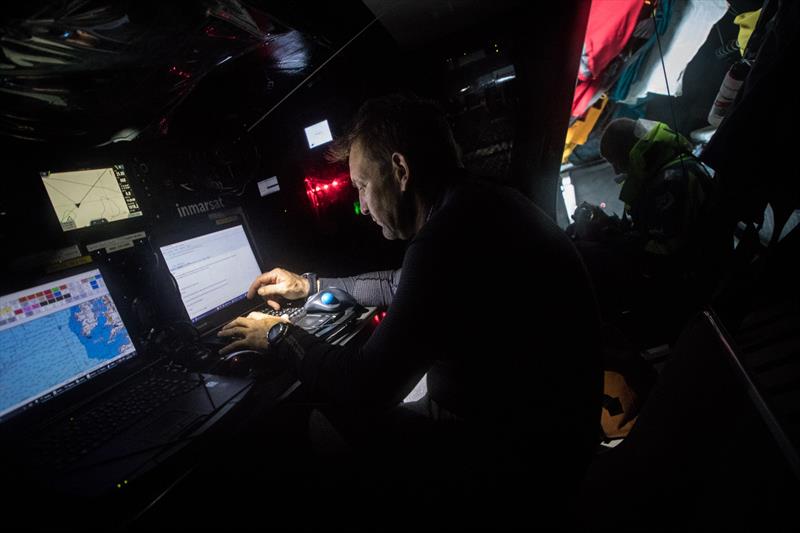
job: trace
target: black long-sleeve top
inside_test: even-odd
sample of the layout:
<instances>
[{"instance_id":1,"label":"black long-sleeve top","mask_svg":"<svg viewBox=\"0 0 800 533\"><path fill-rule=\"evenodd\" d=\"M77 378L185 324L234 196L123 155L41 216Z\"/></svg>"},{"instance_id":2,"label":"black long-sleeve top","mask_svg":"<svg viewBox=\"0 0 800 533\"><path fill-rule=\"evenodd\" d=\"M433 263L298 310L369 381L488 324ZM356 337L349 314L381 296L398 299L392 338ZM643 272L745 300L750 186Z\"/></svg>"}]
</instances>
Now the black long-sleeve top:
<instances>
[{"instance_id":1,"label":"black long-sleeve top","mask_svg":"<svg viewBox=\"0 0 800 533\"><path fill-rule=\"evenodd\" d=\"M331 287L341 288L353 296L361 305L381 307L390 305L399 285L402 269L364 273L352 277L340 278L319 278L320 288Z\"/></svg>"},{"instance_id":2,"label":"black long-sleeve top","mask_svg":"<svg viewBox=\"0 0 800 533\"><path fill-rule=\"evenodd\" d=\"M541 210L515 190L468 178L449 187L431 217L409 244L400 271L388 271L341 279L323 279L322 285L339 286L354 295L364 305L388 305L386 317L363 346L333 346L294 326L277 350L296 359L300 378L316 399L363 410L379 411L401 402L426 371L428 391L433 400L465 421L532 435L596 432L602 384L599 351L596 341L597 323L596 304L581 260L570 240Z\"/></svg>"}]
</instances>

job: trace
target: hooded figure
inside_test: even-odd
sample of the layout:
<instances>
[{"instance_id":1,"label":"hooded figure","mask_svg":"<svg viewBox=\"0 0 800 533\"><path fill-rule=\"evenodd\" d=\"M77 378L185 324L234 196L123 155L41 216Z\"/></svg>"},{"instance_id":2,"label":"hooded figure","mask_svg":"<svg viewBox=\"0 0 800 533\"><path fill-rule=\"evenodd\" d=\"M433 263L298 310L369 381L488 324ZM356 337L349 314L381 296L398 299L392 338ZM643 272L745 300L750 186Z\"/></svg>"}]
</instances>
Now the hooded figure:
<instances>
[{"instance_id":1,"label":"hooded figure","mask_svg":"<svg viewBox=\"0 0 800 533\"><path fill-rule=\"evenodd\" d=\"M704 206L708 204L711 185L711 179L706 169L692 154L692 146L690 142L661 122L620 118L609 123L602 136L600 150L603 157L609 161L620 176L616 181L622 184L620 198L626 205L625 210L631 219L633 229L642 235L644 251L659 255L673 255L684 250Z\"/></svg>"}]
</instances>

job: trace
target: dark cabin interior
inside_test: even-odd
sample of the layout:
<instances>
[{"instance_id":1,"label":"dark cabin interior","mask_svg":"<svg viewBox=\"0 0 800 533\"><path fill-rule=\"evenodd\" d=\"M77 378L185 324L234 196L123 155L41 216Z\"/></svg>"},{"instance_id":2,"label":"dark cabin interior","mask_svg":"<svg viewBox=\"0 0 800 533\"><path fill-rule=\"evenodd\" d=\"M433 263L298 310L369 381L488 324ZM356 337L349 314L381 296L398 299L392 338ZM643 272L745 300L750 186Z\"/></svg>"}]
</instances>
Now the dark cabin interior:
<instances>
[{"instance_id":1,"label":"dark cabin interior","mask_svg":"<svg viewBox=\"0 0 800 533\"><path fill-rule=\"evenodd\" d=\"M639 272L591 239L582 244L575 230L579 202L619 204L614 174L596 148L609 112L567 162L562 157L567 132L577 121L570 113L592 1L557 2L421 0L130 2L75 0L8 4L0 22L0 138L6 163L0 201L1 295L11 295L54 278L98 268L133 341L148 360L167 358L187 369L216 356L186 321L180 295L165 273L159 245L199 234L210 225L242 220L263 271L277 267L334 278L399 267L408 243L384 239L361 210L345 164L329 162L326 144L312 147L306 129L326 121L332 139L341 136L364 100L389 93L408 92L438 102L450 123L467 171L521 192L573 237L593 283L605 329L601 347L605 371L603 421L625 417L624 431L613 435L598 421L597 452L559 518L538 518L537 503L548 490L532 478L519 483L533 510L521 524L499 514L484 522L470 522L470 510L446 498L448 480L399 479L349 457L334 427L311 439L307 430L317 404L286 398L291 381L275 374L259 381L206 432L134 476L121 467L90 496L60 485L21 456L32 430L123 379L118 368L14 412L5 398L0 417L6 501L1 522L5 530L151 530L213 529L406 531L476 529L674 531L699 530L798 530L795 508L800 496L800 312L796 218L800 197L790 158L792 140L789 73L798 54L800 10L793 1L762 1L750 73L714 136L695 142L698 157L713 173L715 200L697 231L700 252L691 278L653 272L627 285ZM683 96L653 96L638 117L665 122L687 137L709 125L704 120L730 63L718 67L713 51L734 17L732 1L704 45L713 61L687 68ZM66 196L75 209L64 210L45 183L49 173L112 168L124 166L128 215L114 218L120 206L104 196L84 227L69 226L93 188L75 183ZM0 304L0 385L11 390L12 346L40 349L51 340L13 330ZM485 295L474 309L446 309L442 312L488 313L511 327L528 328L533 353L538 350L535 324L502 314L507 294ZM381 322L380 308L354 338L362 342ZM579 200L568 206L564 178L571 177ZM229 375L250 379L253 370L232 366ZM521 283L526 273L507 272L509 283ZM78 485L95 474L77 472ZM542 439L560 439L543 428ZM692 3L672 1L673 10Z\"/></svg>"}]
</instances>

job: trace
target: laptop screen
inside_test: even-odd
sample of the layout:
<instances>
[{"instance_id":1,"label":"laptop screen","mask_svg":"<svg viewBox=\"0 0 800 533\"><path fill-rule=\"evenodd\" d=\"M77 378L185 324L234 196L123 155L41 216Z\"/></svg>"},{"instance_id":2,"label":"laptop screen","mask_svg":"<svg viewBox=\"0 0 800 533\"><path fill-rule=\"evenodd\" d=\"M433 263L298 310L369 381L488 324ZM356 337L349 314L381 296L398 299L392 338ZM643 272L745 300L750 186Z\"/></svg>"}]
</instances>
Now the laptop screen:
<instances>
[{"instance_id":1,"label":"laptop screen","mask_svg":"<svg viewBox=\"0 0 800 533\"><path fill-rule=\"evenodd\" d=\"M212 315L225 310L246 298L247 289L261 272L258 262L242 225L237 225L228 228L164 246L160 248L168 269L177 282L183 304L191 321L200 329L200 323Z\"/></svg>"},{"instance_id":2,"label":"laptop screen","mask_svg":"<svg viewBox=\"0 0 800 533\"><path fill-rule=\"evenodd\" d=\"M136 351L99 270L95 269L0 297L0 422L24 410L46 401L136 355Z\"/></svg>"}]
</instances>

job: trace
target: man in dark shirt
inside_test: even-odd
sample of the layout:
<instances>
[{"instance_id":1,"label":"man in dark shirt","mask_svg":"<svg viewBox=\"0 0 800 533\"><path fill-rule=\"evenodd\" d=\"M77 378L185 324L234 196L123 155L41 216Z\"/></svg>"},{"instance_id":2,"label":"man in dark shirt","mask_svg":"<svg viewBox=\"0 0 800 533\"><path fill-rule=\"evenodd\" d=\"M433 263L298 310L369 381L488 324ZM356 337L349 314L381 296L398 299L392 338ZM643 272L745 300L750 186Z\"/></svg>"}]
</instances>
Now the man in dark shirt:
<instances>
[{"instance_id":1,"label":"man in dark shirt","mask_svg":"<svg viewBox=\"0 0 800 533\"><path fill-rule=\"evenodd\" d=\"M371 273L344 279L304 277L278 268L258 277L247 296L261 295L276 309L276 298L301 299L327 286L338 286L353 294L365 306L388 306L387 315L363 346L333 346L294 326L277 326L279 318L238 318L219 333L236 339L225 351L250 347L295 360L300 379L315 401L327 402L383 435L393 435L421 453L452 461L457 469L485 472L507 489L525 485L526 493L514 493L529 506L542 483L554 502L562 504L565 493L580 478L591 457L598 435L602 383L595 302L582 262L568 237L536 205L515 190L468 177L460 167L458 151L446 120L433 104L397 94L364 103L349 134L337 144L338 157L348 157L352 183L358 190L362 213L371 216L387 238L410 240L401 270ZM423 400L404 407L399 404L426 372L428 393ZM284 331L283 336L270 347L266 334Z\"/></svg>"}]
</instances>

